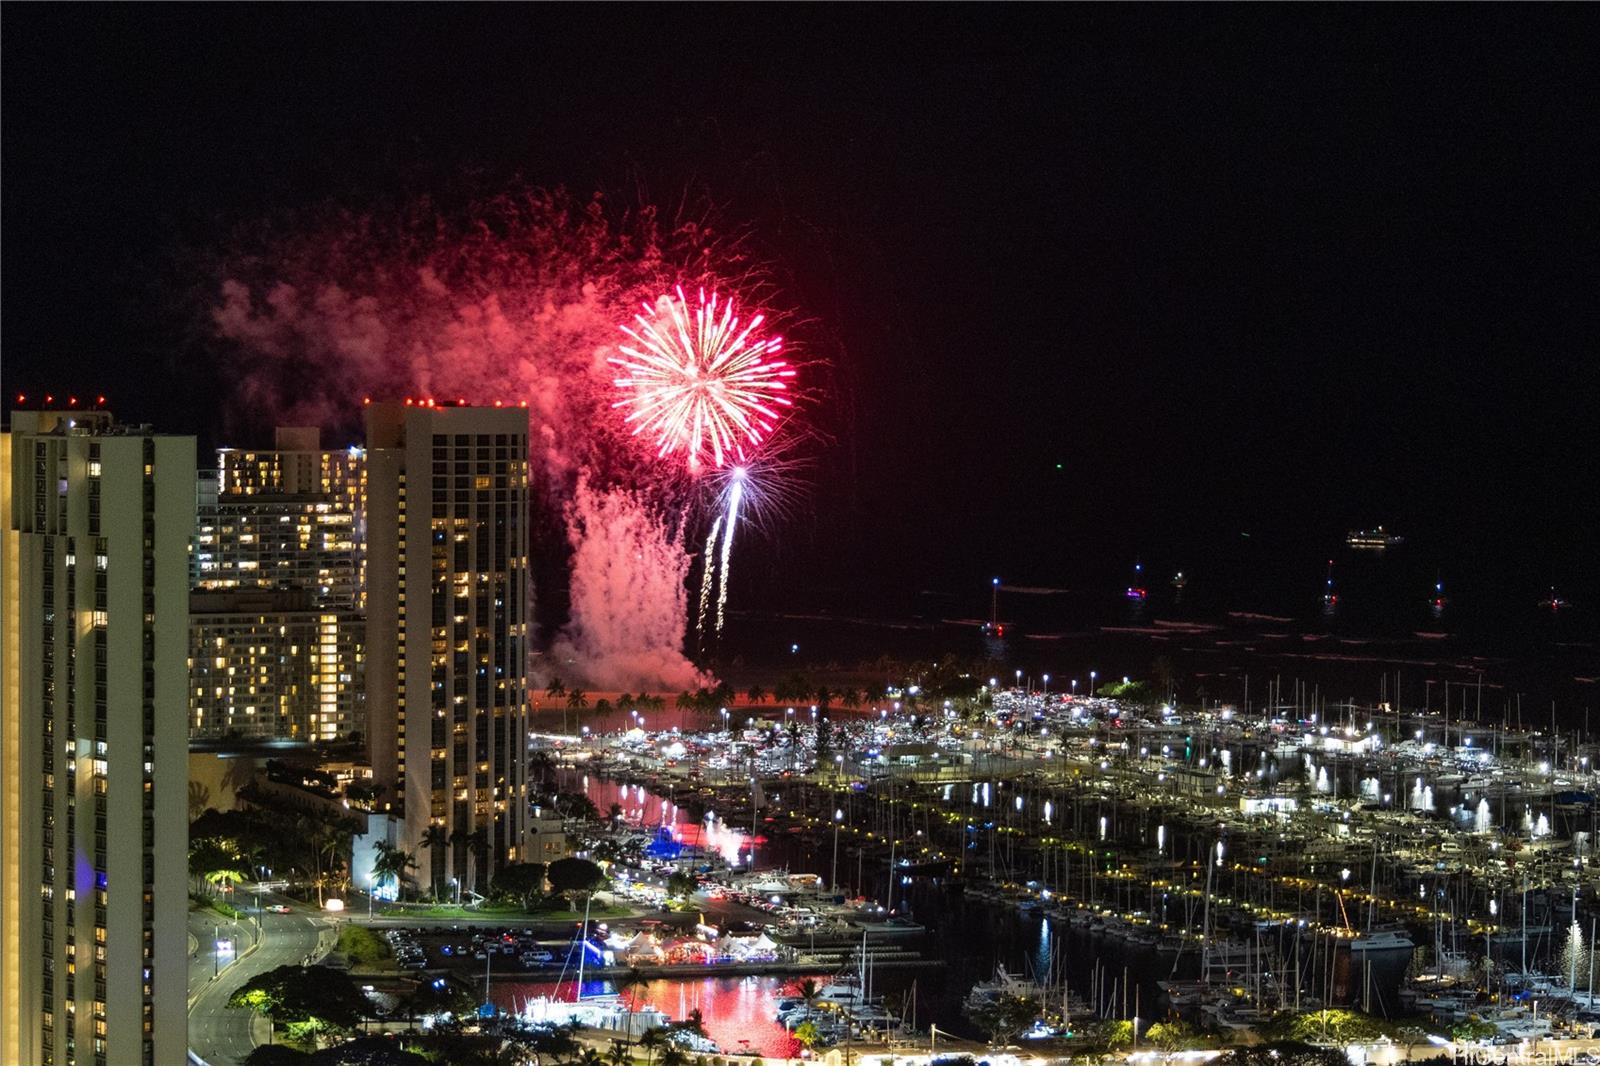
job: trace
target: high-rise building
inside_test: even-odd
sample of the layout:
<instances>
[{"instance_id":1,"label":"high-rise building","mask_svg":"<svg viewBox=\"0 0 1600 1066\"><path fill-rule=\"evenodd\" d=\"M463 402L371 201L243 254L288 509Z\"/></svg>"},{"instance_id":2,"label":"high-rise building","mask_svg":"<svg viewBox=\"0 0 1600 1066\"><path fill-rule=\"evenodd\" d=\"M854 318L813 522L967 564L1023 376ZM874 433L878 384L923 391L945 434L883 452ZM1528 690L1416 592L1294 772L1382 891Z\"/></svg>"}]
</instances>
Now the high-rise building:
<instances>
[{"instance_id":1,"label":"high-rise building","mask_svg":"<svg viewBox=\"0 0 1600 1066\"><path fill-rule=\"evenodd\" d=\"M5 880L0 1025L9 1059L27 1066L113 1066L183 1062L186 1052L186 866L173 855L174 842L186 839L188 546L195 522L195 438L155 435L146 427L119 426L103 411L18 411L1 447L0 487L5 640L3 728L0 732L5 808L0 824Z\"/></svg>"},{"instance_id":2,"label":"high-rise building","mask_svg":"<svg viewBox=\"0 0 1600 1066\"><path fill-rule=\"evenodd\" d=\"M329 740L358 730L351 708L362 633L346 613L316 608L307 589L199 591L191 594L190 695L190 737L281 738L300 740Z\"/></svg>"},{"instance_id":3,"label":"high-rise building","mask_svg":"<svg viewBox=\"0 0 1600 1066\"><path fill-rule=\"evenodd\" d=\"M431 824L456 841L482 830L488 862L504 863L524 858L529 812L527 784L527 661L529 580L527 410L373 404L367 408L367 693L374 780L390 787L403 816L405 847L419 850L419 881L482 885L466 867L474 848L424 846L424 833Z\"/></svg>"},{"instance_id":4,"label":"high-rise building","mask_svg":"<svg viewBox=\"0 0 1600 1066\"><path fill-rule=\"evenodd\" d=\"M273 450L220 449L216 475L201 477L192 564L190 729L192 737L273 737L329 741L365 729L362 663L364 641L361 525L366 460L362 449L322 450L316 428L282 427Z\"/></svg>"}]
</instances>

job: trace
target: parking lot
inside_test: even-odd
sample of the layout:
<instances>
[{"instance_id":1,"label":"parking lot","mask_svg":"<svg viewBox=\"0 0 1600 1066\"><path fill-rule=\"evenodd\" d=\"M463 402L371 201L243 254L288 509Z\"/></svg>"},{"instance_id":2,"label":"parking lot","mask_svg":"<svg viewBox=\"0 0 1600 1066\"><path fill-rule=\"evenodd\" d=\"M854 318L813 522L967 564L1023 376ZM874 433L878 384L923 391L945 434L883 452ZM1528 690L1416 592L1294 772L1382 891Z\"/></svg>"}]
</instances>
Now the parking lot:
<instances>
[{"instance_id":1,"label":"parking lot","mask_svg":"<svg viewBox=\"0 0 1600 1066\"><path fill-rule=\"evenodd\" d=\"M383 933L401 969L417 970L443 968L481 967L487 964L498 970L515 969L530 971L561 965L571 947L571 939L555 940L536 936L531 929L518 927L432 927L392 928Z\"/></svg>"}]
</instances>

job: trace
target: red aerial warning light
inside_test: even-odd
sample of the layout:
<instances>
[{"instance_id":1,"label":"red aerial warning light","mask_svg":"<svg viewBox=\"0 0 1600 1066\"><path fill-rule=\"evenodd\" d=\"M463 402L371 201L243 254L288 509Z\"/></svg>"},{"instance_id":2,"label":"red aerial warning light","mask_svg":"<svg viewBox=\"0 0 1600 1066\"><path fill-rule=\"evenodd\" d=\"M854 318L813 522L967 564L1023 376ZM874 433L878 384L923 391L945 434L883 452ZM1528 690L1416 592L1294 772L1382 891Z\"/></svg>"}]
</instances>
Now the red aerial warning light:
<instances>
[{"instance_id":1,"label":"red aerial warning light","mask_svg":"<svg viewBox=\"0 0 1600 1066\"><path fill-rule=\"evenodd\" d=\"M106 402L106 397L103 395L101 395L96 397L96 405L103 406Z\"/></svg>"}]
</instances>

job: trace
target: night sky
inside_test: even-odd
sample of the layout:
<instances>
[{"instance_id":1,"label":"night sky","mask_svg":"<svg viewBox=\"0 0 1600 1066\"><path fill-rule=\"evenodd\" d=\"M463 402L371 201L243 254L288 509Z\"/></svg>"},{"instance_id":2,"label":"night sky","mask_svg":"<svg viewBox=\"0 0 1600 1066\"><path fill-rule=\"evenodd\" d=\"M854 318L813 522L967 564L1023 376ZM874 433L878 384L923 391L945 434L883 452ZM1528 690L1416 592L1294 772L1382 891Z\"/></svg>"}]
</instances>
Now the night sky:
<instances>
[{"instance_id":1,"label":"night sky","mask_svg":"<svg viewBox=\"0 0 1600 1066\"><path fill-rule=\"evenodd\" d=\"M818 321L795 337L831 363L811 502L743 577L745 603L867 610L932 588L982 600L991 573L1022 584L1115 589L1135 558L1228 586L1227 602L1267 602L1279 582L1309 595L1345 529L1381 522L1406 534L1417 569L1447 574L1460 594L1521 611L1555 584L1577 601L1600 601L1600 398L1597 242L1600 238L1600 15L1585 7L812 7L181 8L7 5L3 14L3 343L5 387L108 394L120 415L217 441L229 383L153 294L187 250L221 245L237 225L320 200L416 192L472 174L661 199L701 182L779 267L788 301Z\"/></svg>"}]
</instances>

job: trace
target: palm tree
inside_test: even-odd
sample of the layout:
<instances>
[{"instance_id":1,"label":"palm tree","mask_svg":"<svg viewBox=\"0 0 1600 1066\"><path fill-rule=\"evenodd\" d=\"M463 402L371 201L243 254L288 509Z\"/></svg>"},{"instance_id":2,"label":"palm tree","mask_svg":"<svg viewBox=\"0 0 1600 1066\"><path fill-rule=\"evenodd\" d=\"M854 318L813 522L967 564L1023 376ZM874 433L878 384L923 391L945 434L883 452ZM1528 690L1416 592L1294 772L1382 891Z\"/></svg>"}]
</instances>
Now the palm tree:
<instances>
[{"instance_id":1,"label":"palm tree","mask_svg":"<svg viewBox=\"0 0 1600 1066\"><path fill-rule=\"evenodd\" d=\"M448 857L450 835L443 825L434 823L427 826L421 837L421 846L429 850L430 862L430 890L437 901L441 871Z\"/></svg>"},{"instance_id":2,"label":"palm tree","mask_svg":"<svg viewBox=\"0 0 1600 1066\"><path fill-rule=\"evenodd\" d=\"M674 1041L664 1040L664 1045L658 1066L689 1066L689 1058L684 1049Z\"/></svg>"},{"instance_id":3,"label":"palm tree","mask_svg":"<svg viewBox=\"0 0 1600 1066\"><path fill-rule=\"evenodd\" d=\"M198 843L190 852L190 873L208 886L225 888L244 880L248 871L245 862L237 852L220 840L205 840Z\"/></svg>"},{"instance_id":4,"label":"palm tree","mask_svg":"<svg viewBox=\"0 0 1600 1066\"><path fill-rule=\"evenodd\" d=\"M803 1022L793 1030L793 1036L808 1052L821 1040L821 1034L814 1022L808 1020Z\"/></svg>"},{"instance_id":5,"label":"palm tree","mask_svg":"<svg viewBox=\"0 0 1600 1066\"><path fill-rule=\"evenodd\" d=\"M562 680L558 677L552 677L546 690L546 695L552 699L556 699L566 694L566 690Z\"/></svg>"},{"instance_id":6,"label":"palm tree","mask_svg":"<svg viewBox=\"0 0 1600 1066\"><path fill-rule=\"evenodd\" d=\"M657 1028L652 1028L645 1031L639 1040L640 1045L646 1049L646 1066L650 1066L653 1062L655 1049L666 1043L664 1032Z\"/></svg>"},{"instance_id":7,"label":"palm tree","mask_svg":"<svg viewBox=\"0 0 1600 1066\"><path fill-rule=\"evenodd\" d=\"M322 862L325 852L331 860L337 848L337 835L329 822L302 814L296 814L293 818L294 837L309 849L314 883L318 893L319 908L323 903L327 880L324 875Z\"/></svg>"},{"instance_id":8,"label":"palm tree","mask_svg":"<svg viewBox=\"0 0 1600 1066\"><path fill-rule=\"evenodd\" d=\"M792 770L795 766L800 741L801 727L799 722L791 719L787 725L789 764Z\"/></svg>"},{"instance_id":9,"label":"palm tree","mask_svg":"<svg viewBox=\"0 0 1600 1066\"><path fill-rule=\"evenodd\" d=\"M188 784L188 808L190 821L197 819L208 808L210 801L210 789L202 782L191 780Z\"/></svg>"},{"instance_id":10,"label":"palm tree","mask_svg":"<svg viewBox=\"0 0 1600 1066\"><path fill-rule=\"evenodd\" d=\"M574 1066L606 1066L607 1060L601 1053L591 1046L585 1046L573 1061Z\"/></svg>"},{"instance_id":11,"label":"palm tree","mask_svg":"<svg viewBox=\"0 0 1600 1066\"><path fill-rule=\"evenodd\" d=\"M459 904L466 880L466 871L462 869L461 857L463 852L467 850L471 835L471 831L463 827L455 830L450 836L449 842L451 847L450 860L450 868L452 872L452 878L457 885L456 900Z\"/></svg>"},{"instance_id":12,"label":"palm tree","mask_svg":"<svg viewBox=\"0 0 1600 1066\"><path fill-rule=\"evenodd\" d=\"M477 873L481 867L485 871L486 881L490 876L488 870L487 858L489 851L489 842L486 828L479 827L468 834L466 842L471 860L469 866L470 884L469 891L476 894Z\"/></svg>"},{"instance_id":13,"label":"palm tree","mask_svg":"<svg viewBox=\"0 0 1600 1066\"><path fill-rule=\"evenodd\" d=\"M319 854L319 860L326 859L326 877L330 882L337 880L336 872L339 867L338 859L344 845L344 835L337 824L330 822L320 822L317 827L315 839Z\"/></svg>"},{"instance_id":14,"label":"palm tree","mask_svg":"<svg viewBox=\"0 0 1600 1066\"><path fill-rule=\"evenodd\" d=\"M799 982L797 990L807 1008L813 1007L820 991L817 981L809 977Z\"/></svg>"},{"instance_id":15,"label":"palm tree","mask_svg":"<svg viewBox=\"0 0 1600 1066\"><path fill-rule=\"evenodd\" d=\"M581 710L589 707L589 702L586 694L582 689L574 689L567 695L567 708L570 710Z\"/></svg>"},{"instance_id":16,"label":"palm tree","mask_svg":"<svg viewBox=\"0 0 1600 1066\"><path fill-rule=\"evenodd\" d=\"M617 981L618 990L626 995L628 1018L625 1031L628 1035L627 1052L627 1061L631 1064L631 1040L632 1016L639 997L639 992L649 981L637 967L630 967ZM655 1030L647 1030L647 1033ZM647 1042L646 1047L650 1046Z\"/></svg>"},{"instance_id":17,"label":"palm tree","mask_svg":"<svg viewBox=\"0 0 1600 1066\"><path fill-rule=\"evenodd\" d=\"M605 1057L607 1066L631 1066L632 1062L631 1050L625 1041L614 1039Z\"/></svg>"},{"instance_id":18,"label":"palm tree","mask_svg":"<svg viewBox=\"0 0 1600 1066\"><path fill-rule=\"evenodd\" d=\"M375 895L377 890L392 882L398 890L407 870L415 867L414 856L401 848L392 846L380 841L376 846L377 853L371 868L372 886L371 894Z\"/></svg>"},{"instance_id":19,"label":"palm tree","mask_svg":"<svg viewBox=\"0 0 1600 1066\"><path fill-rule=\"evenodd\" d=\"M860 691L853 687L844 689L841 698L841 702L844 707L848 709L856 709L861 706L862 700Z\"/></svg>"},{"instance_id":20,"label":"palm tree","mask_svg":"<svg viewBox=\"0 0 1600 1066\"><path fill-rule=\"evenodd\" d=\"M766 692L760 685L752 685L747 691L746 696L751 703L760 703L766 698Z\"/></svg>"}]
</instances>

